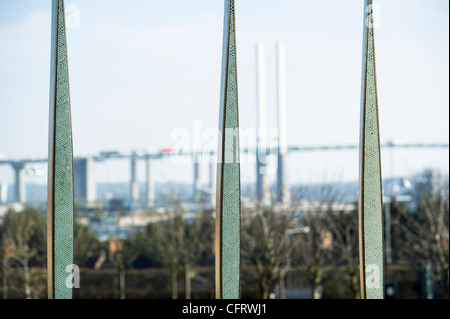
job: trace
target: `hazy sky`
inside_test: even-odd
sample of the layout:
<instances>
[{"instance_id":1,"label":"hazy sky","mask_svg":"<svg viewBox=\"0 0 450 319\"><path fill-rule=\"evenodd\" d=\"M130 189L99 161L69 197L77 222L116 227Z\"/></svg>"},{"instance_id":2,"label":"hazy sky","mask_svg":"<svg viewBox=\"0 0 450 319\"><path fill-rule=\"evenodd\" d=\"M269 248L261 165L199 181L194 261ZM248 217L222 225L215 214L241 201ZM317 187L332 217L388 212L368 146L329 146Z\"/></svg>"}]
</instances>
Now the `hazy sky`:
<instances>
[{"instance_id":1,"label":"hazy sky","mask_svg":"<svg viewBox=\"0 0 450 319\"><path fill-rule=\"evenodd\" d=\"M74 156L93 155L105 150L128 152L137 149L159 150L176 144L173 134L181 128L193 134L195 125L201 125L201 133L218 126L218 117L224 5L223 0L169 0L163 1L141 0L74 0L65 2L70 11L71 27L67 31L74 147ZM236 15L240 120L241 129L254 128L256 121L256 76L255 45L260 40L266 49L268 128L276 128L275 46L278 41L285 42L287 67L287 128L289 145L318 145L357 144L359 140L363 11L364 0L236 0ZM449 143L449 0L411 0L407 1L377 0L376 5L377 26L375 32L381 139L382 143L393 140ZM0 152L7 158L47 157L48 127L51 1L21 0L0 0ZM352 180L358 177L358 151L338 151L334 152L310 152L291 154L289 158L291 182L305 182L337 179ZM448 172L449 150L417 149L382 152L383 176L415 173L429 166ZM165 159L154 164L155 181L190 181L192 177L192 164L177 164ZM100 181L126 181L129 175L129 162L123 160L96 164L96 178ZM242 163L242 182L255 180L255 164ZM0 182L13 182L13 172L10 167L0 166ZM139 179L144 180L144 165L138 165ZM207 180L207 166L203 165L203 180ZM201 143L212 143L204 135ZM33 181L45 182L45 176Z\"/></svg>"}]
</instances>

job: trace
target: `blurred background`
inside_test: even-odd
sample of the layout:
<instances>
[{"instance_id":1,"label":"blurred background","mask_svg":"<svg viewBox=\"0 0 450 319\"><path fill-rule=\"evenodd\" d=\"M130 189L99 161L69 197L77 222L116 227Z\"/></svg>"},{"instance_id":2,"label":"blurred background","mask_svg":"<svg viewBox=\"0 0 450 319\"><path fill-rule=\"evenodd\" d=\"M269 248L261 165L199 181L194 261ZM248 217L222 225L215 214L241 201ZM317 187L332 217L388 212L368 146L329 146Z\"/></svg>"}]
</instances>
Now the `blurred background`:
<instances>
[{"instance_id":1,"label":"blurred background","mask_svg":"<svg viewBox=\"0 0 450 319\"><path fill-rule=\"evenodd\" d=\"M75 263L81 268L80 289L74 289L74 298L214 298L214 271L215 155L219 110L224 1L132 1L74 0L65 2L72 115L75 176ZM359 298L357 228L358 156L364 2L351 0L294 1L236 1L237 56L241 137L242 156L241 163L242 209L242 298ZM385 212L386 296L394 298L448 298L448 189L449 73L448 0L398 2L379 0L375 4L375 36ZM51 1L0 1L0 217L1 297L6 298L46 298L46 201L50 59ZM279 202L278 163L277 44L284 43L286 110L285 130L288 149L286 174L289 199ZM256 156L258 116L257 43L264 49L266 135L268 148L265 201L258 192Z\"/></svg>"}]
</instances>

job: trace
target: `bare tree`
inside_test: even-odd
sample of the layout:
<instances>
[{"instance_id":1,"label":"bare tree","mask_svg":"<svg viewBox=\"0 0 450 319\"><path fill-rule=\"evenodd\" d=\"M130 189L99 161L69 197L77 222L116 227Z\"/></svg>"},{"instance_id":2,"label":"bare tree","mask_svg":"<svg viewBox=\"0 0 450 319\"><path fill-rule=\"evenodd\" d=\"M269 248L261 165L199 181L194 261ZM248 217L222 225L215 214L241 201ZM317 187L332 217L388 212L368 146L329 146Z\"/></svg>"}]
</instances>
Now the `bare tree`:
<instances>
[{"instance_id":1,"label":"bare tree","mask_svg":"<svg viewBox=\"0 0 450 319\"><path fill-rule=\"evenodd\" d=\"M286 264L286 256L289 250L285 235L287 230L291 228L292 220L292 214L284 212L276 212L273 208L263 211L262 207L255 207L254 209L242 208L241 243L241 253L245 263L255 267L255 274L258 280L261 298L266 299L269 297L270 290L278 278L283 277Z\"/></svg>"},{"instance_id":2,"label":"bare tree","mask_svg":"<svg viewBox=\"0 0 450 319\"><path fill-rule=\"evenodd\" d=\"M149 243L156 260L159 262L170 271L171 279L171 283L172 299L178 299L178 273L180 270L180 255L178 250L180 234L180 218L171 218L166 222L162 222L148 225L146 229L147 236L150 238Z\"/></svg>"},{"instance_id":3,"label":"bare tree","mask_svg":"<svg viewBox=\"0 0 450 319\"><path fill-rule=\"evenodd\" d=\"M326 215L328 227L333 233L333 259L337 265L342 265L342 267L344 278L344 282L348 283L352 296L356 299L360 299L359 270L359 255L358 232L358 227L357 210L348 212L342 211L329 211Z\"/></svg>"},{"instance_id":4,"label":"bare tree","mask_svg":"<svg viewBox=\"0 0 450 319\"><path fill-rule=\"evenodd\" d=\"M192 223L185 223L185 237L182 244L183 249L182 253L183 257L183 267L185 275L185 295L186 299L191 299L191 278L193 274L193 267L197 265L202 256L207 255L213 255L214 220L211 213L203 212L198 212Z\"/></svg>"},{"instance_id":5,"label":"bare tree","mask_svg":"<svg viewBox=\"0 0 450 319\"><path fill-rule=\"evenodd\" d=\"M23 272L22 274L25 297L28 299L33 299L33 290L32 292L33 280L31 266L32 262L39 262L39 259L45 257L45 224L41 211L35 209L27 208L21 212L9 211L5 217L3 226L4 238L8 244L7 251L4 252L8 258L4 263L4 268L10 263L19 264L22 268Z\"/></svg>"},{"instance_id":6,"label":"bare tree","mask_svg":"<svg viewBox=\"0 0 450 319\"><path fill-rule=\"evenodd\" d=\"M330 260L333 241L332 234L326 217L333 213L333 204L336 202L339 195L339 188L327 183L321 183L318 187L307 190L301 192L310 194L310 200L299 201L296 210L301 219L301 223L304 229L308 229L308 232L303 232L295 236L291 239L293 246L293 254L296 258L298 263L305 266L307 278L312 288L312 298L316 299L320 298L320 293L319 289L322 283L325 274L330 267Z\"/></svg>"},{"instance_id":7,"label":"bare tree","mask_svg":"<svg viewBox=\"0 0 450 319\"><path fill-rule=\"evenodd\" d=\"M7 300L8 296L8 256L7 251L9 244L9 240L5 232L0 232L2 234L0 238L2 241L1 246L2 266L1 264L2 269L1 273L2 277L2 298Z\"/></svg>"},{"instance_id":8,"label":"bare tree","mask_svg":"<svg viewBox=\"0 0 450 319\"><path fill-rule=\"evenodd\" d=\"M441 185L437 190L432 190L420 187L416 190L419 197L419 204L416 211L412 211L406 207L395 202L392 203L394 211L398 212L392 221L395 234L395 243L399 249L398 258L407 262L413 261L417 263L425 263L431 265L433 278L436 282L440 282L445 291L446 297L448 297L449 277L449 201L448 190Z\"/></svg>"},{"instance_id":9,"label":"bare tree","mask_svg":"<svg viewBox=\"0 0 450 319\"><path fill-rule=\"evenodd\" d=\"M211 214L199 212L189 220L187 220L187 211L178 203L174 203L171 208L169 214L169 218L158 223L148 225L146 231L151 248L150 254L153 254L156 259L170 271L171 275L172 299L178 298L178 275L180 271L184 272L185 280L185 298L189 300L192 296L191 279L194 269L202 255L207 254L212 254L213 248L213 232L214 222Z\"/></svg>"},{"instance_id":10,"label":"bare tree","mask_svg":"<svg viewBox=\"0 0 450 319\"><path fill-rule=\"evenodd\" d=\"M324 223L324 219L315 211L309 211L304 214L303 223L304 227L310 231L304 233L300 233L292 238L291 241L294 247L293 254L296 258L298 263L306 267L306 275L312 289L312 298L316 299L320 298L319 288L322 282L324 274L327 268L326 255L329 250L325 244L325 239L327 235L327 229Z\"/></svg>"}]
</instances>

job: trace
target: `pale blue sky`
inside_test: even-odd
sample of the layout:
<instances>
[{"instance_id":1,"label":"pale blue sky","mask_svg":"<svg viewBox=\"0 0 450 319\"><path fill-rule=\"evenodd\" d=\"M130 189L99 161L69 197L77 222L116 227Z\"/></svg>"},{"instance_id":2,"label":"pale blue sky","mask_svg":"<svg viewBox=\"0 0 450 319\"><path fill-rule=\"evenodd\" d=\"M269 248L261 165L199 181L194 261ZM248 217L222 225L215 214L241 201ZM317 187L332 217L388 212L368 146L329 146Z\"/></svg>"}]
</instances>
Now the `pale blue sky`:
<instances>
[{"instance_id":1,"label":"pale blue sky","mask_svg":"<svg viewBox=\"0 0 450 319\"><path fill-rule=\"evenodd\" d=\"M124 152L145 148L156 150L177 143L169 137L176 128L184 128L193 132L194 121L204 128L217 128L222 44L223 0L163 1L137 0L124 1L88 0L72 0L65 3L77 5L80 11L80 27L67 30L75 156L93 155L103 150L120 150ZM281 40L286 44L287 78L288 145L315 145L358 144L359 125L363 8L364 0L278 0L236 0L239 97L241 128L250 128L256 125L256 96L255 45L259 40L266 45L268 127L276 128L275 79L275 43ZM449 124L449 2L445 0L418 0L404 1L376 0L378 24L375 32L381 135L381 142L397 139L412 142L448 142ZM50 44L50 1L20 0L0 0L0 153L9 158L45 157L47 152ZM356 180L358 172L358 151L339 151L335 152L299 153L290 156L290 181L306 182L324 179ZM426 167L434 167L448 172L449 159L448 150L421 150L396 150L391 158L390 150L383 152L383 176L414 173ZM156 181L190 181L193 176L191 164L175 164L166 160L154 164ZM96 166L96 178L100 181L127 180L129 172L128 161L102 163ZM242 164L242 181L254 181L255 171L253 164ZM0 166L0 182L13 182L12 168ZM143 181L144 168L140 165L139 170Z\"/></svg>"}]
</instances>

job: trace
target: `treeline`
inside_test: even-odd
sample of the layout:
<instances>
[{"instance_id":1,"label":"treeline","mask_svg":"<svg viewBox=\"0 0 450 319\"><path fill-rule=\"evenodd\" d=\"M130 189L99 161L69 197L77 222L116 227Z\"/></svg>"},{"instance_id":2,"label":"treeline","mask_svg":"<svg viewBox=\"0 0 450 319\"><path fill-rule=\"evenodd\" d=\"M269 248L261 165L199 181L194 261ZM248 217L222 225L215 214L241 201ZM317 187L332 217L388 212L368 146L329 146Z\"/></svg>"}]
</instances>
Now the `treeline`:
<instances>
[{"instance_id":1,"label":"treeline","mask_svg":"<svg viewBox=\"0 0 450 319\"><path fill-rule=\"evenodd\" d=\"M295 288L307 286L310 298L359 298L358 218L356 209L336 205L339 201L339 190L323 188L314 200L282 208L278 206L266 207L243 205L241 223L241 297L252 298L290 297ZM112 238L107 241L99 241L85 225L75 222L74 231L74 263L80 267L81 288L74 290L74 298L214 298L214 237L215 221L211 211L198 212L194 218L186 218L187 213L180 204L175 203L168 210L166 218L147 224L144 229L135 231L128 239ZM386 204L389 209L390 251L386 268L386 279L397 283L396 296L402 298L420 298L420 286L418 274L423 264L430 267L436 297L448 297L449 261L449 213L448 190L436 191L417 191L421 198L417 207L413 210L395 201ZM46 298L46 225L45 214L39 209L27 207L20 213L9 209L0 225L1 291L1 298ZM297 198L302 198L299 190Z\"/></svg>"}]
</instances>

